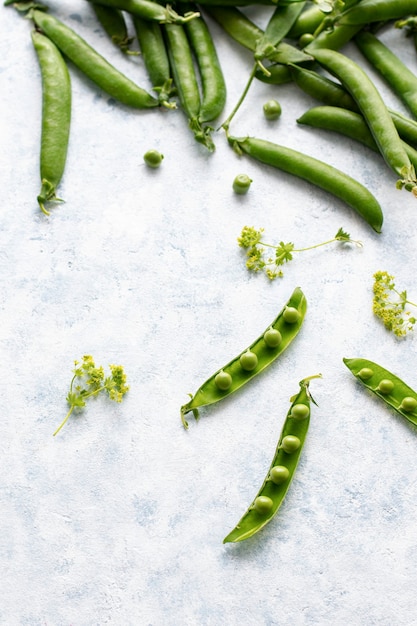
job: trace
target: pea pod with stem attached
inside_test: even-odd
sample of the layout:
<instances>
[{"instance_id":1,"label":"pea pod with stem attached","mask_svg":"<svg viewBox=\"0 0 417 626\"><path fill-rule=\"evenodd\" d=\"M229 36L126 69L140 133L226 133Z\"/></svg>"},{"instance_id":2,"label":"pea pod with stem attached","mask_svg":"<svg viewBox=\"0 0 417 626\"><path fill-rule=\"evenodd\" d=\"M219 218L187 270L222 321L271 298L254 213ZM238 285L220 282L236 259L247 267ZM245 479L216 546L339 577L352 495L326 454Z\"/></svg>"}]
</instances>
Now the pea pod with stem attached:
<instances>
[{"instance_id":1,"label":"pea pod with stem attached","mask_svg":"<svg viewBox=\"0 0 417 626\"><path fill-rule=\"evenodd\" d=\"M397 187L407 182L407 190L410 183L417 190L417 182L414 169L402 144L389 112L377 88L365 72L356 62L339 52L327 49L313 51L313 55L321 66L339 79L354 99L367 122L382 155L390 167L401 178L397 182Z\"/></svg>"},{"instance_id":2,"label":"pea pod with stem attached","mask_svg":"<svg viewBox=\"0 0 417 626\"><path fill-rule=\"evenodd\" d=\"M397 376L392 373L388 370L374 362L363 358L344 358L343 361L348 368L357 379L368 389L374 393L381 399L406 419L417 426L417 393Z\"/></svg>"},{"instance_id":3,"label":"pea pod with stem attached","mask_svg":"<svg viewBox=\"0 0 417 626\"><path fill-rule=\"evenodd\" d=\"M184 15L180 15L168 4L164 6L158 2L151 0L100 0L100 4L107 6L113 7L144 19L155 21L162 23L183 23L197 16L199 13L192 13Z\"/></svg>"},{"instance_id":4,"label":"pea pod with stem attached","mask_svg":"<svg viewBox=\"0 0 417 626\"><path fill-rule=\"evenodd\" d=\"M144 89L140 87L119 71L95 50L78 34L55 17L41 10L33 10L29 13L38 28L51 39L64 55L68 58L89 78L108 94L125 105L140 109L158 107L158 101Z\"/></svg>"},{"instance_id":5,"label":"pea pod with stem attached","mask_svg":"<svg viewBox=\"0 0 417 626\"><path fill-rule=\"evenodd\" d=\"M130 50L130 46L134 38L129 36L125 18L122 11L116 8L92 2L92 8L100 24L112 41L123 53L136 55L138 53Z\"/></svg>"},{"instance_id":6,"label":"pea pod with stem attached","mask_svg":"<svg viewBox=\"0 0 417 626\"><path fill-rule=\"evenodd\" d=\"M198 115L198 119L201 124L212 121L218 117L222 112L224 108L226 100L226 85L225 81L215 46L209 29L202 15L188 22L185 26L186 32L192 48L197 64L201 81L202 94L200 108ZM193 6L186 5L189 12Z\"/></svg>"},{"instance_id":7,"label":"pea pod with stem attached","mask_svg":"<svg viewBox=\"0 0 417 626\"><path fill-rule=\"evenodd\" d=\"M307 94L327 105L344 108L352 111L359 112L359 108L355 101L342 85L312 70L296 65L290 65L290 69L294 82ZM417 145L417 122L398 112L388 109L390 115L400 137L405 141L413 146Z\"/></svg>"},{"instance_id":8,"label":"pea pod with stem attached","mask_svg":"<svg viewBox=\"0 0 417 626\"><path fill-rule=\"evenodd\" d=\"M71 83L69 73L65 62L59 50L51 40L37 31L32 31L32 40L39 62L41 70L43 89L42 102L42 125L40 162L41 190L37 199L42 212L49 216L49 212L45 207L45 203L52 201L61 201L56 195L57 186L61 180L65 168L69 138L71 115Z\"/></svg>"},{"instance_id":9,"label":"pea pod with stem attached","mask_svg":"<svg viewBox=\"0 0 417 626\"><path fill-rule=\"evenodd\" d=\"M236 391L270 365L290 344L299 332L305 316L307 307L306 299L301 289L296 287L287 303L264 333L239 355L216 372L202 384L194 395L190 394L191 400L181 407L181 417L184 427L188 427L185 415L192 411L195 418L199 416L198 408L218 402Z\"/></svg>"},{"instance_id":10,"label":"pea pod with stem attached","mask_svg":"<svg viewBox=\"0 0 417 626\"><path fill-rule=\"evenodd\" d=\"M291 398L292 403L285 420L274 456L267 475L253 502L235 527L225 538L223 543L243 541L251 537L261 530L277 513L288 490L295 473L307 435L310 421L311 402L315 402L309 391L309 382L315 378L321 378L321 373L304 379L299 383L300 389L299 393Z\"/></svg>"},{"instance_id":11,"label":"pea pod with stem attached","mask_svg":"<svg viewBox=\"0 0 417 626\"><path fill-rule=\"evenodd\" d=\"M318 106L310 109L297 119L297 123L327 130L334 131L360 142L379 154L380 152L376 143L362 115L344 108L329 106ZM405 150L413 166L417 169L417 150L405 142L402 142Z\"/></svg>"},{"instance_id":12,"label":"pea pod with stem attached","mask_svg":"<svg viewBox=\"0 0 417 626\"><path fill-rule=\"evenodd\" d=\"M139 44L141 54L149 77L157 96L160 105L169 108L176 108L176 104L170 100L175 91L171 74L170 64L161 26L158 22L143 19L133 15L133 22Z\"/></svg>"},{"instance_id":13,"label":"pea pod with stem attached","mask_svg":"<svg viewBox=\"0 0 417 626\"><path fill-rule=\"evenodd\" d=\"M251 137L244 137L240 138L229 136L228 141L235 151L239 154L246 154L258 161L303 179L329 192L342 200L352 208L377 232L381 231L383 216L380 205L371 192L360 183L340 170L322 161L293 149L264 140Z\"/></svg>"}]
</instances>

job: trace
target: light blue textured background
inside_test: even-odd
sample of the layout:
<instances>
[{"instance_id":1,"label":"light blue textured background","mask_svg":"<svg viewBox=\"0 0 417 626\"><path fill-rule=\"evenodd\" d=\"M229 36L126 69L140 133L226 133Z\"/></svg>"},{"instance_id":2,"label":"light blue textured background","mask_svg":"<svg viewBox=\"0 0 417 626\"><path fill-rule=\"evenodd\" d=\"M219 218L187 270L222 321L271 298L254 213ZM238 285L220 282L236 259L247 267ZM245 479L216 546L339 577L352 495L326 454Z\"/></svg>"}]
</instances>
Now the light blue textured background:
<instances>
[{"instance_id":1,"label":"light blue textured background","mask_svg":"<svg viewBox=\"0 0 417 626\"><path fill-rule=\"evenodd\" d=\"M416 336L399 341L387 332L372 314L372 275L378 268L395 274L398 286L417 299L416 199L395 189L395 178L379 156L347 139L297 126L295 119L315 102L291 85L278 87L255 83L231 128L233 134L264 137L324 159L361 180L380 199L385 215L384 233L377 235L340 201L300 181L234 155L222 132L215 133L216 153L210 156L192 137L182 111L134 112L112 101L72 67L73 117L67 167L59 192L66 201L45 218L37 208L41 106L40 76L30 37L31 25L11 8L2 8L0 23L1 124L0 337L2 372L0 379L0 620L1 626L334 626L411 626L415 619L415 582L417 574L417 436L415 429L357 386L341 357L365 356L386 365L416 388ZM301 334L283 357L239 394L201 412L200 421L183 430L178 409L206 378L252 342L273 320L297 284L304 290L310 307ZM301 378L320 372L324 379L312 382L311 390L319 406L313 409L310 431L298 471L279 515L256 537L239 545L221 544L252 500L269 466L288 406ZM363 249L333 246L306 253L284 268L285 277L273 283L247 272L236 239L245 224L264 228L269 241L292 241L300 248L332 237L341 225L364 244ZM99 364L123 363L132 389L121 406L98 398L54 439L51 434L64 416L73 360L92 353ZM50 2L50 8L142 86L151 88L140 58L125 58L105 39L86 1ZM228 87L227 112L236 103L251 68L251 57L212 26ZM416 51L398 30L383 36L412 68L417 70ZM276 96L284 107L281 119L272 125L263 119L262 103ZM244 198L232 194L232 178L242 171L254 178L251 190ZM161 169L149 171L141 159L147 149L158 148L165 156ZM376 77L391 108L403 108Z\"/></svg>"}]
</instances>

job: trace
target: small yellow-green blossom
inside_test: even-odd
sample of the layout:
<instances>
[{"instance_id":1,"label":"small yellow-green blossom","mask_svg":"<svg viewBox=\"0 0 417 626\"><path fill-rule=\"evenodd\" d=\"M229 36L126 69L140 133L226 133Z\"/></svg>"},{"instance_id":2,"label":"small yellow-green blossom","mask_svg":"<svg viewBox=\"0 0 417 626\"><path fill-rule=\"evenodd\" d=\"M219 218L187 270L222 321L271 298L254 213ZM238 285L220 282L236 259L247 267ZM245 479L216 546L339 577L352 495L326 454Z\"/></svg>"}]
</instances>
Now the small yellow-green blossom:
<instances>
[{"instance_id":1,"label":"small yellow-green blossom","mask_svg":"<svg viewBox=\"0 0 417 626\"><path fill-rule=\"evenodd\" d=\"M379 271L374 274L373 297L373 311L376 316L381 319L386 329L392 332L398 337L404 337L410 331L412 331L417 320L407 308L407 305L413 306L417 305L407 299L407 291L398 292L395 287L394 276L385 271Z\"/></svg>"},{"instance_id":2,"label":"small yellow-green blossom","mask_svg":"<svg viewBox=\"0 0 417 626\"><path fill-rule=\"evenodd\" d=\"M253 227L245 226L237 240L239 246L247 250L246 257L246 266L249 271L256 272L264 271L265 275L271 280L278 278L283 276L283 271L279 267L292 260L294 253L305 251L335 242L353 243L358 246L362 246L361 242L352 240L349 234L340 228L336 234L332 239L309 247L296 249L293 243L281 241L278 245L273 245L262 241L263 228L258 230ZM270 249L274 250L274 256L268 256L265 249Z\"/></svg>"},{"instance_id":3,"label":"small yellow-green blossom","mask_svg":"<svg viewBox=\"0 0 417 626\"><path fill-rule=\"evenodd\" d=\"M62 423L55 431L54 436L58 433L67 421L74 409L84 409L87 399L97 395L102 392L106 392L111 400L121 402L129 388L126 384L126 377L123 367L119 365L109 365L111 375L106 377L102 366L96 367L93 357L90 355L84 355L81 362L75 361L74 374L70 384L70 388L66 399L70 408Z\"/></svg>"}]
</instances>

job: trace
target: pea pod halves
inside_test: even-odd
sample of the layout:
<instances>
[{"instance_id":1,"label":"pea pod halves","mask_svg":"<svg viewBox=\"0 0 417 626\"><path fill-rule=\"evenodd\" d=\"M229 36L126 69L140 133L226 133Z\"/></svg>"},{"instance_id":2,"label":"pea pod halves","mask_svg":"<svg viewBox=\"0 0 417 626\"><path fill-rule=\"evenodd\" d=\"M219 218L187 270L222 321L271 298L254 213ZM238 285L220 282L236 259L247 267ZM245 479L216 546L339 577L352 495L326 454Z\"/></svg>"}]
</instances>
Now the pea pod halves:
<instances>
[{"instance_id":1,"label":"pea pod halves","mask_svg":"<svg viewBox=\"0 0 417 626\"><path fill-rule=\"evenodd\" d=\"M189 402L181 407L181 418L184 426L188 427L185 417L186 413L192 411L196 420L198 416L198 408L218 402L240 388L274 361L288 346L298 333L305 317L307 306L306 299L301 289L297 287L284 307L266 331L238 356L216 372L200 386Z\"/></svg>"},{"instance_id":2,"label":"pea pod halves","mask_svg":"<svg viewBox=\"0 0 417 626\"><path fill-rule=\"evenodd\" d=\"M285 497L298 464L309 427L311 401L315 402L309 392L309 383L311 379L321 377L321 373L307 378L300 381L300 390L298 394L290 399L292 403L286 417L275 453L266 478L249 508L232 531L226 537L222 543L242 541L252 536L262 529L276 514Z\"/></svg>"},{"instance_id":3,"label":"pea pod halves","mask_svg":"<svg viewBox=\"0 0 417 626\"><path fill-rule=\"evenodd\" d=\"M368 389L374 393L405 418L416 426L417 424L417 393L397 376L378 364L366 359L360 358L343 358L345 364L355 377Z\"/></svg>"}]
</instances>

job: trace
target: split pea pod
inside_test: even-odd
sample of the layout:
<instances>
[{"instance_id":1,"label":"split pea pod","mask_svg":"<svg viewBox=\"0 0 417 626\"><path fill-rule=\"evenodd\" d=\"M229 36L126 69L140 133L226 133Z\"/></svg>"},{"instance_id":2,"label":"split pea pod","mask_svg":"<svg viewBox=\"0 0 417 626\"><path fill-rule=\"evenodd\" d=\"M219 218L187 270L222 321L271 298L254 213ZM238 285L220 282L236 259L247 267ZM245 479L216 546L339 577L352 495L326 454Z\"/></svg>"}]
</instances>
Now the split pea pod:
<instances>
[{"instance_id":1,"label":"split pea pod","mask_svg":"<svg viewBox=\"0 0 417 626\"><path fill-rule=\"evenodd\" d=\"M32 40L38 59L41 71L42 81L42 124L40 162L41 189L37 199L42 212L49 216L49 212L45 207L45 203L52 201L61 201L55 194L64 172L66 162L70 128L71 114L71 83L69 73L65 62L59 50L51 40L39 32L32 31Z\"/></svg>"},{"instance_id":2,"label":"split pea pod","mask_svg":"<svg viewBox=\"0 0 417 626\"><path fill-rule=\"evenodd\" d=\"M396 94L404 103L415 117L417 117L417 75L407 67L396 54L391 51L386 45L370 32L366 31L361 31L355 38L355 42L364 56L379 73Z\"/></svg>"},{"instance_id":3,"label":"split pea pod","mask_svg":"<svg viewBox=\"0 0 417 626\"><path fill-rule=\"evenodd\" d=\"M395 19L414 14L417 12L417 0L361 0L357 5L344 11L338 18L338 23L348 25L362 25Z\"/></svg>"},{"instance_id":4,"label":"split pea pod","mask_svg":"<svg viewBox=\"0 0 417 626\"><path fill-rule=\"evenodd\" d=\"M340 170L322 161L293 149L264 140L251 137L236 138L229 136L228 141L238 154L244 153L258 161L303 179L321 188L339 198L351 207L377 232L381 231L383 216L380 205L371 192L359 182Z\"/></svg>"},{"instance_id":5,"label":"split pea pod","mask_svg":"<svg viewBox=\"0 0 417 626\"><path fill-rule=\"evenodd\" d=\"M299 462L306 439L310 423L311 401L315 403L309 391L309 384L312 379L321 377L321 373L304 379L299 383L300 387L299 393L291 398L292 403L286 417L270 467L266 477L251 505L235 527L224 539L222 543L243 541L251 537L261 530L277 513L289 488Z\"/></svg>"},{"instance_id":6,"label":"split pea pod","mask_svg":"<svg viewBox=\"0 0 417 626\"><path fill-rule=\"evenodd\" d=\"M344 358L343 361L348 368L357 379L368 389L374 393L381 399L406 419L417 426L417 393L397 376L378 364L369 360L361 358Z\"/></svg>"},{"instance_id":7,"label":"split pea pod","mask_svg":"<svg viewBox=\"0 0 417 626\"><path fill-rule=\"evenodd\" d=\"M206 22L201 15L185 24L185 29L198 66L201 83L202 92L201 103L198 115L199 122L203 123L211 121L217 118L222 112L224 108L226 100L226 85L219 59L211 34ZM192 7L187 5L186 9L191 10Z\"/></svg>"},{"instance_id":8,"label":"split pea pod","mask_svg":"<svg viewBox=\"0 0 417 626\"><path fill-rule=\"evenodd\" d=\"M122 11L116 8L99 4L92 2L92 8L100 24L115 45L124 53L131 53L129 47L133 40L133 38L129 36L125 19Z\"/></svg>"},{"instance_id":9,"label":"split pea pod","mask_svg":"<svg viewBox=\"0 0 417 626\"><path fill-rule=\"evenodd\" d=\"M359 113L359 108L355 101L341 84L334 81L310 69L295 65L291 65L290 67L294 82L307 94L327 105L345 108ZM388 108L390 115L399 134L402 139L413 146L417 145L417 122L402 114Z\"/></svg>"},{"instance_id":10,"label":"split pea pod","mask_svg":"<svg viewBox=\"0 0 417 626\"><path fill-rule=\"evenodd\" d=\"M100 0L100 4L118 9L139 17L143 19L152 20L162 23L183 23L199 14L180 15L168 4L165 6L153 0Z\"/></svg>"},{"instance_id":11,"label":"split pea pod","mask_svg":"<svg viewBox=\"0 0 417 626\"><path fill-rule=\"evenodd\" d=\"M374 151L380 154L378 147L362 115L353 111L337 107L327 106L318 106L310 109L297 119L297 123L340 133L365 145ZM417 169L417 150L406 143L402 142L405 150L413 166Z\"/></svg>"},{"instance_id":12,"label":"split pea pod","mask_svg":"<svg viewBox=\"0 0 417 626\"><path fill-rule=\"evenodd\" d=\"M74 31L52 15L39 10L33 10L30 15L37 27L51 39L64 55L68 58L89 78L108 94L125 105L140 109L157 107L159 103L155 98L145 90L137 85L113 66Z\"/></svg>"},{"instance_id":13,"label":"split pea pod","mask_svg":"<svg viewBox=\"0 0 417 626\"><path fill-rule=\"evenodd\" d=\"M145 20L133 15L133 22L139 44L141 54L149 77L160 104L168 108L176 108L175 103L170 101L170 97L175 91L172 80L169 60L163 35L161 26L157 21Z\"/></svg>"},{"instance_id":14,"label":"split pea pod","mask_svg":"<svg viewBox=\"0 0 417 626\"><path fill-rule=\"evenodd\" d=\"M354 99L367 122L381 153L392 170L400 177L413 179L412 166L401 142L397 131L386 106L377 88L365 72L356 62L339 52L332 50L314 50L313 55L321 66L339 79Z\"/></svg>"},{"instance_id":15,"label":"split pea pod","mask_svg":"<svg viewBox=\"0 0 417 626\"><path fill-rule=\"evenodd\" d=\"M192 411L195 418L198 419L198 408L216 403L239 389L276 360L279 355L283 353L300 331L307 309L306 299L301 289L297 287L284 307L263 334L259 337L246 349L239 355L216 372L202 384L194 395L190 394L191 400L181 407L181 418L184 426L189 427L184 417L188 412Z\"/></svg>"}]
</instances>

